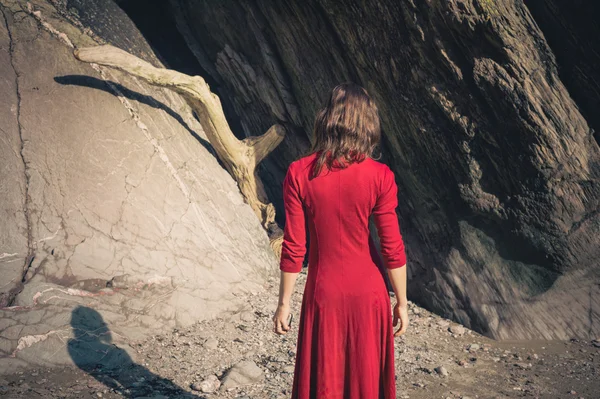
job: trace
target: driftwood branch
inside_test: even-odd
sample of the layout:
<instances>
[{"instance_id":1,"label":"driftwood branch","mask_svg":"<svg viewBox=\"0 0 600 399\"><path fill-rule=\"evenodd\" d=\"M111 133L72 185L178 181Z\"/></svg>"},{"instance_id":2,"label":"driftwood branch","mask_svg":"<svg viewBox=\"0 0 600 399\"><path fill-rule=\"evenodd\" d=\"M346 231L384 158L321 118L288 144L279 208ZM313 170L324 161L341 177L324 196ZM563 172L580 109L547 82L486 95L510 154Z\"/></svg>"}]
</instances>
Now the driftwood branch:
<instances>
[{"instance_id":1,"label":"driftwood branch","mask_svg":"<svg viewBox=\"0 0 600 399\"><path fill-rule=\"evenodd\" d=\"M181 95L197 113L204 131L215 151L227 170L236 181L245 200L252 208L269 234L274 252L279 256L281 249L281 230L275 225L275 211L273 205L269 202L262 182L256 172L256 166L284 139L285 129L280 125L274 125L267 132L260 136L251 136L243 140L238 140L233 133L226 119L219 98L212 92L203 78L199 76L190 76L170 69L158 68L143 60L111 45L104 45L92 47L76 49L73 54L81 61L112 67L140 78L152 85L170 89Z\"/></svg>"}]
</instances>

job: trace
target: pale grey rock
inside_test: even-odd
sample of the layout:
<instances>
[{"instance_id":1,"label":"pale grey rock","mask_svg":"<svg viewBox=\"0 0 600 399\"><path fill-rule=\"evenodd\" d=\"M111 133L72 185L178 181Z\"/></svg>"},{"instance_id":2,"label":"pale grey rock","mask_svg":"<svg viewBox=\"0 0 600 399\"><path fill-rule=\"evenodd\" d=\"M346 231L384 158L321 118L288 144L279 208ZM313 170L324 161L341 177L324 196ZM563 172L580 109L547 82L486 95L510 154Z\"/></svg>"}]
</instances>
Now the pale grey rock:
<instances>
[{"instance_id":1,"label":"pale grey rock","mask_svg":"<svg viewBox=\"0 0 600 399\"><path fill-rule=\"evenodd\" d=\"M447 329L452 333L458 335L463 335L466 331L466 329L461 325L452 325Z\"/></svg>"},{"instance_id":2,"label":"pale grey rock","mask_svg":"<svg viewBox=\"0 0 600 399\"><path fill-rule=\"evenodd\" d=\"M19 124L22 103L20 97L22 88L17 78L18 66L10 53L11 37L0 13L0 69L2 76L0 80L0 122L1 133L0 148L1 167L0 190L0 199L3 212L0 226L0 267L2 271L0 275L0 307L6 306L10 300L11 292L18 289L23 275L25 266L28 262L29 249L32 244L28 232L28 221L30 215L26 208L26 195L31 172L26 173L25 165L28 146L23 137L23 129Z\"/></svg>"},{"instance_id":3,"label":"pale grey rock","mask_svg":"<svg viewBox=\"0 0 600 399\"><path fill-rule=\"evenodd\" d=\"M91 347L107 345L103 340L108 334L115 345L114 354L102 360L111 363L135 358L124 342L176 327L185 327L204 319L237 312L243 307L243 293L261 291L263 282L276 271L276 261L263 228L250 207L244 203L235 182L216 160L201 128L183 99L169 91L152 87L130 76L107 68L96 68L75 59L61 32L76 46L95 45L94 41L60 15L56 8L62 3L39 0L28 2L54 33L50 33L27 12L27 1L0 0L1 17L0 22L0 116L3 139L0 143L0 202L6 214L0 221L0 288L0 305L11 303L12 307L0 309L1 330L0 373L29 366L84 365L98 360L86 355ZM95 323L104 327L106 336L87 340L82 333ZM146 43L139 43L140 55L157 65L161 65ZM110 16L115 19L128 17L123 13ZM32 254L33 262L25 261Z\"/></svg>"},{"instance_id":4,"label":"pale grey rock","mask_svg":"<svg viewBox=\"0 0 600 399\"><path fill-rule=\"evenodd\" d=\"M479 344L473 343L468 345L467 348L468 351L476 351L480 349L480 345Z\"/></svg>"},{"instance_id":5,"label":"pale grey rock","mask_svg":"<svg viewBox=\"0 0 600 399\"><path fill-rule=\"evenodd\" d=\"M246 311L241 314L241 320L247 322L254 322L256 319L256 315L251 311Z\"/></svg>"},{"instance_id":6,"label":"pale grey rock","mask_svg":"<svg viewBox=\"0 0 600 399\"><path fill-rule=\"evenodd\" d=\"M437 325L443 328L443 327L447 327L449 325L449 321L444 319L440 319L439 321L438 319Z\"/></svg>"},{"instance_id":7,"label":"pale grey rock","mask_svg":"<svg viewBox=\"0 0 600 399\"><path fill-rule=\"evenodd\" d=\"M193 390L198 391L205 393L211 393L216 391L220 387L221 383L216 375L211 375L199 383L194 383L191 387Z\"/></svg>"},{"instance_id":8,"label":"pale grey rock","mask_svg":"<svg viewBox=\"0 0 600 399\"><path fill-rule=\"evenodd\" d=\"M288 365L284 367L283 366L282 372L290 374L293 374L295 370L295 366L293 365Z\"/></svg>"},{"instance_id":9,"label":"pale grey rock","mask_svg":"<svg viewBox=\"0 0 600 399\"><path fill-rule=\"evenodd\" d=\"M227 373L222 382L221 389L228 389L245 385L256 383L262 380L264 375L262 370L256 364L256 363L250 360L243 360L232 367Z\"/></svg>"},{"instance_id":10,"label":"pale grey rock","mask_svg":"<svg viewBox=\"0 0 600 399\"><path fill-rule=\"evenodd\" d=\"M214 332L204 330L197 333L197 336L202 339L207 339L214 336Z\"/></svg>"},{"instance_id":11,"label":"pale grey rock","mask_svg":"<svg viewBox=\"0 0 600 399\"><path fill-rule=\"evenodd\" d=\"M211 337L207 339L203 346L208 349L209 349L213 350L218 348L219 347L219 343L218 339L214 337Z\"/></svg>"}]
</instances>

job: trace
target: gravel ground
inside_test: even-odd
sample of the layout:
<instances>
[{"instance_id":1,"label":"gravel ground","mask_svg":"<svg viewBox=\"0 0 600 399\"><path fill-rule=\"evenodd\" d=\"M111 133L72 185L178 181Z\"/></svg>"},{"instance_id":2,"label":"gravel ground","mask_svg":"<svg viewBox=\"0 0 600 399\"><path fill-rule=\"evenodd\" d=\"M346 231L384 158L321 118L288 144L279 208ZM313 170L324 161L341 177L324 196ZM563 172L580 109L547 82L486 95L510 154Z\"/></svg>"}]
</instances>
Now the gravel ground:
<instances>
[{"instance_id":1,"label":"gravel ground","mask_svg":"<svg viewBox=\"0 0 600 399\"><path fill-rule=\"evenodd\" d=\"M100 367L84 371L76 368L37 369L0 377L0 397L19 398L209 398L271 399L290 398L301 297L306 278L306 269L299 276L291 308L295 315L292 330L285 336L275 335L271 329L271 319L277 303L278 279L271 279L264 293L256 293L248 298L248 308L230 320L216 319L202 322L183 330L174 330L169 334L153 336L143 341L129 343L136 353L137 364L115 370L107 370ZM497 342L409 303L410 324L406 335L395 339L398 398L517 398L521 397L544 398L600 398L600 341L593 340Z\"/></svg>"}]
</instances>

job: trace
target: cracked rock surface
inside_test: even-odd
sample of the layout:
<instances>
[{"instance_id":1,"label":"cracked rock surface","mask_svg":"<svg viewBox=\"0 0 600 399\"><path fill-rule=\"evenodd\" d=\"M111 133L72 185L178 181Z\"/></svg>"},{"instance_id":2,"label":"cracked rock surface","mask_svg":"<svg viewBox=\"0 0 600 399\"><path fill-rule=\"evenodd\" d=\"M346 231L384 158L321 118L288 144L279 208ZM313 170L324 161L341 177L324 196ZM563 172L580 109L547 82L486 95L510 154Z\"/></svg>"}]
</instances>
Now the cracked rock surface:
<instances>
[{"instance_id":1,"label":"cracked rock surface","mask_svg":"<svg viewBox=\"0 0 600 399\"><path fill-rule=\"evenodd\" d=\"M77 62L70 46L89 46L98 42L92 31L86 30L56 2L1 0L0 5L0 130L0 166L2 170L0 197L3 212L0 221L0 355L0 373L20 367L74 364L74 353L89 353L89 334L77 334L90 324L85 312L97 312L112 329L110 342L118 342L175 327L185 328L200 320L239 310L245 305L236 295L261 289L263 281L277 268L266 234L249 206L244 203L235 182L217 162L199 124L183 100L169 91L154 88L117 71ZM160 66L147 44L137 42L137 53ZM97 361L92 354L76 358L80 364ZM114 361L128 353L126 345ZM124 14L114 14L112 19L127 18ZM130 21L122 26L136 29Z\"/></svg>"}]
</instances>

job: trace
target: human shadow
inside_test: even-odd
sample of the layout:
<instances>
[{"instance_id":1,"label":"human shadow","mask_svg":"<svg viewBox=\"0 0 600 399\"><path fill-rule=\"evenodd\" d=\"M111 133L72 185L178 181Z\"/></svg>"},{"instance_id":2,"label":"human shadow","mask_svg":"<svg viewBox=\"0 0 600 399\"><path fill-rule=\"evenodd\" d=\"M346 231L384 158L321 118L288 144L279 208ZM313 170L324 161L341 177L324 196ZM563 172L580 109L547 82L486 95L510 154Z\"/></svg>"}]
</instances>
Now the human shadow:
<instances>
[{"instance_id":1,"label":"human shadow","mask_svg":"<svg viewBox=\"0 0 600 399\"><path fill-rule=\"evenodd\" d=\"M127 352L112 343L112 333L98 311L84 306L78 306L72 311L71 324L74 336L67 344L68 351L73 361L79 368L93 377L98 381L126 398L130 398L160 394L170 398L203 399L186 391L169 380L154 374L146 368L134 362Z\"/></svg>"},{"instance_id":2,"label":"human shadow","mask_svg":"<svg viewBox=\"0 0 600 399\"><path fill-rule=\"evenodd\" d=\"M92 88L104 91L113 95L116 94L110 86L116 88L124 97L164 111L178 122L197 140L212 154L216 157L216 152L210 143L198 135L185 121L179 113L175 112L172 108L150 96L131 90L116 82L110 81L106 81L86 75L66 75L54 77L54 80L58 83L64 85L72 85Z\"/></svg>"}]
</instances>

